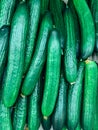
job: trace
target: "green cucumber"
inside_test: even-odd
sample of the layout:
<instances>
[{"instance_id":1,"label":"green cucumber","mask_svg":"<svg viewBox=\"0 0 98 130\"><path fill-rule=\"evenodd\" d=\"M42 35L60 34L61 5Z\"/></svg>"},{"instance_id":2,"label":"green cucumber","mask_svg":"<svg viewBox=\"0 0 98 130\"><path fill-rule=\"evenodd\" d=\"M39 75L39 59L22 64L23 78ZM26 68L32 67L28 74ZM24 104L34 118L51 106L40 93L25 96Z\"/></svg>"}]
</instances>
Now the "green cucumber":
<instances>
[{"instance_id":1,"label":"green cucumber","mask_svg":"<svg viewBox=\"0 0 98 130\"><path fill-rule=\"evenodd\" d=\"M22 88L22 92L24 95L28 95L32 93L33 90L38 79L39 78L45 63L46 59L46 54L47 42L50 31L52 28L52 20L51 16L49 12L47 12L44 16L42 22L40 26L40 29L38 38L35 50L31 63L30 67L28 71L24 80Z\"/></svg>"},{"instance_id":2,"label":"green cucumber","mask_svg":"<svg viewBox=\"0 0 98 130\"><path fill-rule=\"evenodd\" d=\"M8 43L9 39L9 26L4 26L0 28L0 78L1 78L4 71L6 62L7 60L8 49L8 45L9 41Z\"/></svg>"},{"instance_id":3,"label":"green cucumber","mask_svg":"<svg viewBox=\"0 0 98 130\"><path fill-rule=\"evenodd\" d=\"M22 79L23 71L24 62L25 50L25 44L27 32L28 20L28 11L25 3L21 3L16 10L16 11L13 17L11 26L11 30L9 44L9 51L8 58L7 71L5 79L3 86L4 87L3 90L3 101L5 105L5 106L9 107L13 105L15 102L18 95Z\"/></svg>"},{"instance_id":4,"label":"green cucumber","mask_svg":"<svg viewBox=\"0 0 98 130\"><path fill-rule=\"evenodd\" d=\"M5 107L4 103L3 105L2 96L2 92L0 89L0 129L3 130L12 130L12 123L11 125L12 121L11 123L11 117L10 108Z\"/></svg>"},{"instance_id":5,"label":"green cucumber","mask_svg":"<svg viewBox=\"0 0 98 130\"><path fill-rule=\"evenodd\" d=\"M79 65L78 73L77 77L76 82L75 84L69 86L68 96L68 100L67 115L67 121L68 129L73 130L77 127L77 125L80 120L81 105L82 98L83 84L84 70L84 62L80 62Z\"/></svg>"},{"instance_id":6,"label":"green cucumber","mask_svg":"<svg viewBox=\"0 0 98 130\"><path fill-rule=\"evenodd\" d=\"M13 122L12 120L13 124L13 129L16 130L23 130L26 122L27 108L27 97L26 97L22 95L20 95L15 105L15 107L13 111L14 111L13 114Z\"/></svg>"},{"instance_id":7,"label":"green cucumber","mask_svg":"<svg viewBox=\"0 0 98 130\"><path fill-rule=\"evenodd\" d=\"M60 80L59 87L59 91L57 100L54 110L52 117L52 121L53 129L56 130L62 130L65 125L66 118L67 102L66 104L67 100L67 91L68 85L65 81L63 72L61 72Z\"/></svg>"},{"instance_id":8,"label":"green cucumber","mask_svg":"<svg viewBox=\"0 0 98 130\"><path fill-rule=\"evenodd\" d=\"M60 41L61 39L61 46L63 50L64 47L66 37L66 34L64 25L64 21L62 13L62 9L61 0L50 0L50 10L53 16L54 24L56 28L57 28L60 33L60 38L61 36Z\"/></svg>"},{"instance_id":9,"label":"green cucumber","mask_svg":"<svg viewBox=\"0 0 98 130\"><path fill-rule=\"evenodd\" d=\"M76 81L77 73L77 66L76 51L76 41L75 30L74 19L71 11L69 7L67 6L65 11L64 14L64 19L67 35L66 46L64 48L64 58L65 74L66 78L68 82L72 84L73 83Z\"/></svg>"},{"instance_id":10,"label":"green cucumber","mask_svg":"<svg viewBox=\"0 0 98 130\"><path fill-rule=\"evenodd\" d=\"M39 0L30 0L28 1L29 13L29 25L27 37L26 44L25 59L24 69L24 73L26 73L28 71L32 57L33 51L34 51L34 47L36 40L35 42L36 38L38 27L40 15L41 1Z\"/></svg>"},{"instance_id":11,"label":"green cucumber","mask_svg":"<svg viewBox=\"0 0 98 130\"><path fill-rule=\"evenodd\" d=\"M48 43L47 56L46 71L45 83L43 96L42 105L42 112L43 116L45 116L46 117L51 115L54 109L57 97L59 85L60 72L61 56L61 51L60 40L58 31L55 29L53 29L50 35Z\"/></svg>"},{"instance_id":12,"label":"green cucumber","mask_svg":"<svg viewBox=\"0 0 98 130\"><path fill-rule=\"evenodd\" d=\"M11 22L12 17L14 13L14 11L15 5L17 0L0 0L0 28L4 25L9 25Z\"/></svg>"},{"instance_id":13,"label":"green cucumber","mask_svg":"<svg viewBox=\"0 0 98 130\"><path fill-rule=\"evenodd\" d=\"M41 116L41 110L40 112L41 102L40 104L41 93L40 80L36 83L36 85L33 92L28 99L29 100L28 109L28 129L31 130L38 130L39 126L40 126Z\"/></svg>"},{"instance_id":14,"label":"green cucumber","mask_svg":"<svg viewBox=\"0 0 98 130\"><path fill-rule=\"evenodd\" d=\"M97 89L98 85L98 71L97 64L93 61L86 60L85 69L85 76L84 89L83 100L82 115L82 126L83 130L92 130L94 121L94 116L96 104L97 91L98 87Z\"/></svg>"},{"instance_id":15,"label":"green cucumber","mask_svg":"<svg viewBox=\"0 0 98 130\"><path fill-rule=\"evenodd\" d=\"M95 43L95 31L93 19L89 8L85 0L73 0L74 5L77 13L78 15L80 25L81 37L81 45L80 49L81 53L81 57L84 61L86 59L91 55L92 55L94 49Z\"/></svg>"},{"instance_id":16,"label":"green cucumber","mask_svg":"<svg viewBox=\"0 0 98 130\"><path fill-rule=\"evenodd\" d=\"M80 122L79 122L75 130L81 130Z\"/></svg>"},{"instance_id":17,"label":"green cucumber","mask_svg":"<svg viewBox=\"0 0 98 130\"><path fill-rule=\"evenodd\" d=\"M49 0L41 0L41 12L42 16L48 9L49 5Z\"/></svg>"},{"instance_id":18,"label":"green cucumber","mask_svg":"<svg viewBox=\"0 0 98 130\"><path fill-rule=\"evenodd\" d=\"M41 121L43 129L46 130L50 130L51 128L51 117L49 115L49 118L48 116L46 120L43 116L42 119L42 123Z\"/></svg>"},{"instance_id":19,"label":"green cucumber","mask_svg":"<svg viewBox=\"0 0 98 130\"><path fill-rule=\"evenodd\" d=\"M93 18L95 26L95 51L98 52L98 0L91 0L90 3L91 3L90 7Z\"/></svg>"}]
</instances>

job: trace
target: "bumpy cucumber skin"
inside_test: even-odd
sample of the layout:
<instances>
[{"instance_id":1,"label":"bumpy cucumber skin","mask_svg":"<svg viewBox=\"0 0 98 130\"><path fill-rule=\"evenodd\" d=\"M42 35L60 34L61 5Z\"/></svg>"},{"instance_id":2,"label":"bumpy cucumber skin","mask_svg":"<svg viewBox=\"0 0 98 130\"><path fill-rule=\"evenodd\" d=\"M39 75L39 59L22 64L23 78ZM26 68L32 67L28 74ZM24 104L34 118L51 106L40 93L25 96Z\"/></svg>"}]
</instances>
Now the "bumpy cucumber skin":
<instances>
[{"instance_id":1,"label":"bumpy cucumber skin","mask_svg":"<svg viewBox=\"0 0 98 130\"><path fill-rule=\"evenodd\" d=\"M44 116L42 119L42 126L44 130L50 130L51 126L51 117L49 117L51 116L47 117L47 119L44 119Z\"/></svg>"},{"instance_id":2,"label":"bumpy cucumber skin","mask_svg":"<svg viewBox=\"0 0 98 130\"><path fill-rule=\"evenodd\" d=\"M50 35L48 43L47 56L46 71L45 83L43 96L42 105L42 114L45 116L50 116L52 113L54 109L57 97L59 85L60 72L61 58L61 49L59 37L59 34L56 29L53 29Z\"/></svg>"},{"instance_id":3,"label":"bumpy cucumber skin","mask_svg":"<svg viewBox=\"0 0 98 130\"><path fill-rule=\"evenodd\" d=\"M39 0L30 0L28 1L29 15L29 25L27 37L26 44L25 59L24 69L24 73L26 73L30 65L30 64L32 57L32 56L34 49L36 37L37 32L38 28L39 21L40 15L41 1Z\"/></svg>"},{"instance_id":4,"label":"bumpy cucumber skin","mask_svg":"<svg viewBox=\"0 0 98 130\"><path fill-rule=\"evenodd\" d=\"M41 110L40 112L41 107L40 109L41 104L40 103L41 93L40 80L36 83L36 85L33 92L30 96L28 100L29 100L28 111L28 126L29 130L38 130L39 126L40 126L41 116Z\"/></svg>"},{"instance_id":5,"label":"bumpy cucumber skin","mask_svg":"<svg viewBox=\"0 0 98 130\"><path fill-rule=\"evenodd\" d=\"M52 19L50 13L46 13L45 16L44 16L41 24L38 38L35 50L31 63L30 67L27 74L26 75L26 76L23 83L22 89L22 93L25 95L30 95L32 92L39 77L41 73L44 66L44 65L46 58L46 54L47 42L50 31L52 28Z\"/></svg>"},{"instance_id":6,"label":"bumpy cucumber skin","mask_svg":"<svg viewBox=\"0 0 98 130\"><path fill-rule=\"evenodd\" d=\"M7 71L5 79L3 86L3 101L5 105L5 106L9 107L13 105L15 102L18 95L19 89L20 89L20 85L22 80L23 68L24 64L25 48L25 44L27 32L28 20L27 21L28 17L28 11L25 3L23 3L19 5L16 11L12 20L11 29L9 44L9 51L8 58Z\"/></svg>"},{"instance_id":7,"label":"bumpy cucumber skin","mask_svg":"<svg viewBox=\"0 0 98 130\"><path fill-rule=\"evenodd\" d=\"M87 4L85 0L73 0L73 1L76 11L78 15L80 25L81 37L81 50L80 48L81 54L81 58L85 60L86 59L91 55L92 55L94 49L95 43L95 31L93 19L91 13Z\"/></svg>"},{"instance_id":8,"label":"bumpy cucumber skin","mask_svg":"<svg viewBox=\"0 0 98 130\"><path fill-rule=\"evenodd\" d=\"M16 130L23 130L26 122L27 108L27 97L25 97L19 96L18 100L17 100L13 114L13 129Z\"/></svg>"},{"instance_id":9,"label":"bumpy cucumber skin","mask_svg":"<svg viewBox=\"0 0 98 130\"><path fill-rule=\"evenodd\" d=\"M42 16L48 9L49 5L49 0L41 0L41 12Z\"/></svg>"},{"instance_id":10,"label":"bumpy cucumber skin","mask_svg":"<svg viewBox=\"0 0 98 130\"><path fill-rule=\"evenodd\" d=\"M3 130L12 130L12 123L11 125L12 121L11 123L11 117L10 108L5 107L4 103L3 105L2 97L2 93L0 89L0 129Z\"/></svg>"},{"instance_id":11,"label":"bumpy cucumber skin","mask_svg":"<svg viewBox=\"0 0 98 130\"><path fill-rule=\"evenodd\" d=\"M81 105L82 95L83 87L82 89L83 85L84 70L85 63L84 65L84 62L80 62L79 65L78 73L77 77L76 82L74 85L70 85L69 87L68 96L68 100L67 115L67 124L69 129L74 130L77 126L77 125L80 120Z\"/></svg>"},{"instance_id":12,"label":"bumpy cucumber skin","mask_svg":"<svg viewBox=\"0 0 98 130\"><path fill-rule=\"evenodd\" d=\"M90 3L91 3L90 6L91 11L93 18L95 26L95 51L98 52L98 0L91 0Z\"/></svg>"},{"instance_id":13,"label":"bumpy cucumber skin","mask_svg":"<svg viewBox=\"0 0 98 130\"><path fill-rule=\"evenodd\" d=\"M59 91L57 100L54 110L52 117L52 123L54 130L62 130L65 125L66 117L66 113L67 103L66 105L67 99L67 91L68 85L65 81L63 72L61 72L60 80L59 87Z\"/></svg>"},{"instance_id":14,"label":"bumpy cucumber skin","mask_svg":"<svg viewBox=\"0 0 98 130\"><path fill-rule=\"evenodd\" d=\"M4 71L5 66L7 58L8 49L8 45L9 41L8 43L9 39L9 26L2 26L4 27L0 28L0 78L1 78Z\"/></svg>"},{"instance_id":15,"label":"bumpy cucumber skin","mask_svg":"<svg viewBox=\"0 0 98 130\"><path fill-rule=\"evenodd\" d=\"M64 52L64 58L65 74L66 78L69 83L72 83L76 81L77 73L77 66L76 51L76 43L75 28L74 21L72 13L69 7L67 8L66 9L64 13L64 20L67 34L67 38L65 47L63 48L65 49Z\"/></svg>"},{"instance_id":16,"label":"bumpy cucumber skin","mask_svg":"<svg viewBox=\"0 0 98 130\"><path fill-rule=\"evenodd\" d=\"M97 64L93 61L86 61L85 68L85 75L84 88L83 101L82 116L82 128L85 130L92 130L93 126L94 119L94 115L95 111L96 103L97 90L98 84L97 85L98 81L97 82L98 78L98 71Z\"/></svg>"},{"instance_id":17,"label":"bumpy cucumber skin","mask_svg":"<svg viewBox=\"0 0 98 130\"><path fill-rule=\"evenodd\" d=\"M12 17L14 12L14 8L17 0L0 0L0 27L2 27L4 25L9 25L11 22Z\"/></svg>"}]
</instances>

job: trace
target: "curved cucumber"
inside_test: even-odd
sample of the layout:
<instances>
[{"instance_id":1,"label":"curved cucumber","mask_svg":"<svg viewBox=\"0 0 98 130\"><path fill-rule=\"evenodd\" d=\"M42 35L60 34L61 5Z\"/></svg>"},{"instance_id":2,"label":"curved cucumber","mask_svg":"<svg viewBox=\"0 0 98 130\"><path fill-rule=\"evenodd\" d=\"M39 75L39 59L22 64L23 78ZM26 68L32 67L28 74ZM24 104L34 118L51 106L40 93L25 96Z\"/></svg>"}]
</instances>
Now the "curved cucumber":
<instances>
[{"instance_id":1,"label":"curved cucumber","mask_svg":"<svg viewBox=\"0 0 98 130\"><path fill-rule=\"evenodd\" d=\"M50 130L51 126L51 117L47 117L47 118L46 120L43 116L42 121L42 126L44 130Z\"/></svg>"},{"instance_id":2,"label":"curved cucumber","mask_svg":"<svg viewBox=\"0 0 98 130\"><path fill-rule=\"evenodd\" d=\"M58 92L59 84L60 72L61 56L61 48L60 44L59 35L56 29L52 30L52 31L50 35L48 43L47 56L46 71L45 83L43 96L42 105L42 113L45 117L51 115L55 106L56 101Z\"/></svg>"},{"instance_id":3,"label":"curved cucumber","mask_svg":"<svg viewBox=\"0 0 98 130\"><path fill-rule=\"evenodd\" d=\"M92 55L94 49L95 43L95 31L94 24L91 13L87 4L85 0L73 0L74 5L77 13L78 15L80 26L81 30L80 28L81 34L81 50L80 48L81 53L81 57L82 59L86 59L91 55ZM88 21L89 19L89 23Z\"/></svg>"},{"instance_id":4,"label":"curved cucumber","mask_svg":"<svg viewBox=\"0 0 98 130\"><path fill-rule=\"evenodd\" d=\"M30 0L28 1L29 13L29 25L27 37L26 44L25 59L24 69L24 73L26 73L28 71L32 57L32 56L34 49L36 36L38 28L39 21L40 15L41 1L39 0Z\"/></svg>"},{"instance_id":5,"label":"curved cucumber","mask_svg":"<svg viewBox=\"0 0 98 130\"><path fill-rule=\"evenodd\" d=\"M40 85L40 81L39 83L40 79L36 84L36 85L33 92L28 99L29 99L29 103L28 107L29 105L28 110L28 126L29 130L38 130L38 129L40 125L41 118L40 103L41 90Z\"/></svg>"},{"instance_id":6,"label":"curved cucumber","mask_svg":"<svg viewBox=\"0 0 98 130\"><path fill-rule=\"evenodd\" d=\"M8 58L7 71L5 79L3 86L4 86L3 91L3 101L5 105L5 106L9 107L13 105L15 103L16 99L17 98L21 83L22 79L23 71L24 62L25 50L25 42L27 33L28 19L27 21L28 17L28 11L25 3L21 3L18 7L16 11L12 20L11 29L9 45L9 51Z\"/></svg>"},{"instance_id":7,"label":"curved cucumber","mask_svg":"<svg viewBox=\"0 0 98 130\"><path fill-rule=\"evenodd\" d=\"M31 94L34 88L36 83L37 83L38 79L39 78L41 73L44 66L44 65L46 58L46 53L47 41L50 31L52 28L52 21L50 13L46 13L45 16L44 16L41 24L38 38L35 50L31 63L30 67L27 74L26 75L25 79L24 80L22 88L22 92L24 95L28 95Z\"/></svg>"},{"instance_id":8,"label":"curved cucumber","mask_svg":"<svg viewBox=\"0 0 98 130\"><path fill-rule=\"evenodd\" d=\"M85 130L92 130L93 126L94 116L96 104L96 99L98 86L97 82L98 78L98 71L97 64L93 61L91 61L87 60L85 66L85 75L84 90L83 101L82 116L82 128Z\"/></svg>"},{"instance_id":9,"label":"curved cucumber","mask_svg":"<svg viewBox=\"0 0 98 130\"><path fill-rule=\"evenodd\" d=\"M13 129L16 130L23 130L26 122L27 108L27 97L20 95L16 103L13 115Z\"/></svg>"},{"instance_id":10,"label":"curved cucumber","mask_svg":"<svg viewBox=\"0 0 98 130\"><path fill-rule=\"evenodd\" d=\"M74 83L76 81L77 73L77 66L76 51L76 41L75 30L74 19L71 11L69 7L67 7L64 13L64 20L67 34L67 38L66 45L64 49L65 49L64 52L64 58L65 74L66 78L69 83Z\"/></svg>"},{"instance_id":11,"label":"curved cucumber","mask_svg":"<svg viewBox=\"0 0 98 130\"><path fill-rule=\"evenodd\" d=\"M5 107L4 103L3 105L2 97L2 93L0 89L0 129L3 130L12 130L11 117L10 108Z\"/></svg>"},{"instance_id":12,"label":"curved cucumber","mask_svg":"<svg viewBox=\"0 0 98 130\"><path fill-rule=\"evenodd\" d=\"M68 85L65 81L63 72L61 72L60 80L59 87L59 91L57 100L56 105L54 109L54 111L52 117L52 123L54 130L62 130L65 125L66 118L66 114L67 102L66 104L67 100L67 91Z\"/></svg>"},{"instance_id":13,"label":"curved cucumber","mask_svg":"<svg viewBox=\"0 0 98 130\"><path fill-rule=\"evenodd\" d=\"M78 73L77 77L76 82L75 84L70 86L69 88L68 95L68 100L67 115L68 113L67 118L67 124L69 129L74 130L77 126L78 122L80 121L80 117L81 107L82 94L83 88L82 90L83 84L84 70L84 62L80 62L79 65Z\"/></svg>"},{"instance_id":14,"label":"curved cucumber","mask_svg":"<svg viewBox=\"0 0 98 130\"><path fill-rule=\"evenodd\" d=\"M12 17L14 13L14 8L17 0L0 0L0 28L4 25L9 25L11 22Z\"/></svg>"},{"instance_id":15,"label":"curved cucumber","mask_svg":"<svg viewBox=\"0 0 98 130\"><path fill-rule=\"evenodd\" d=\"M5 66L7 58L8 48L9 34L9 26L2 26L4 27L0 28L0 78L1 78L4 71Z\"/></svg>"}]
</instances>

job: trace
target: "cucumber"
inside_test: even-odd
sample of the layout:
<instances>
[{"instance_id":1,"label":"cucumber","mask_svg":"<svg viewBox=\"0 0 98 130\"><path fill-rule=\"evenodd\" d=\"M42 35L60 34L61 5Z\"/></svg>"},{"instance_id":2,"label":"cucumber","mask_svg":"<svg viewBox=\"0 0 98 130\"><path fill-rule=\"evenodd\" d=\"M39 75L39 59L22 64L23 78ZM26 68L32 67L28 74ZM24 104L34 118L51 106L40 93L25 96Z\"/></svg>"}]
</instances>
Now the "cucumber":
<instances>
[{"instance_id":1,"label":"cucumber","mask_svg":"<svg viewBox=\"0 0 98 130\"><path fill-rule=\"evenodd\" d=\"M80 122L79 122L75 130L81 130Z\"/></svg>"},{"instance_id":2,"label":"cucumber","mask_svg":"<svg viewBox=\"0 0 98 130\"><path fill-rule=\"evenodd\" d=\"M51 128L51 117L49 115L49 118L48 116L46 120L43 116L42 121L42 126L44 130L50 130Z\"/></svg>"},{"instance_id":3,"label":"cucumber","mask_svg":"<svg viewBox=\"0 0 98 130\"><path fill-rule=\"evenodd\" d=\"M4 26L0 28L0 78L1 78L4 71L6 62L7 60L8 49L8 45L9 41L8 43L9 39L9 33L10 29L9 31L9 26Z\"/></svg>"},{"instance_id":4,"label":"cucumber","mask_svg":"<svg viewBox=\"0 0 98 130\"><path fill-rule=\"evenodd\" d=\"M12 121L13 125L13 129L16 130L23 130L26 122L27 108L27 97L26 97L22 95L21 94L18 98L18 99L15 105L15 109L12 111L14 111L13 114L13 123Z\"/></svg>"},{"instance_id":5,"label":"cucumber","mask_svg":"<svg viewBox=\"0 0 98 130\"><path fill-rule=\"evenodd\" d=\"M83 88L82 89L83 84L84 70L84 62L80 62L79 65L78 73L77 77L76 82L75 84L69 86L68 96L68 100L67 113L67 121L68 129L73 130L77 127L77 125L80 120L81 105L82 98L82 94Z\"/></svg>"},{"instance_id":6,"label":"cucumber","mask_svg":"<svg viewBox=\"0 0 98 130\"><path fill-rule=\"evenodd\" d=\"M52 14L54 22L55 27L57 28L60 33L60 38L61 36L60 41L61 39L61 46L63 50L65 42L66 36L66 34L64 25L64 21L62 13L62 9L61 0L50 0L50 10Z\"/></svg>"},{"instance_id":7,"label":"cucumber","mask_svg":"<svg viewBox=\"0 0 98 130\"><path fill-rule=\"evenodd\" d=\"M41 93L40 80L36 83L36 85L33 92L28 99L29 100L28 109L28 129L31 130L38 130L40 125L41 117L41 113L40 109L41 103L40 104Z\"/></svg>"},{"instance_id":8,"label":"cucumber","mask_svg":"<svg viewBox=\"0 0 98 130\"><path fill-rule=\"evenodd\" d=\"M85 75L84 90L83 100L82 115L82 126L83 130L92 130L93 126L94 116L96 104L96 100L98 85L98 71L97 64L93 61L86 60L85 67Z\"/></svg>"},{"instance_id":9,"label":"cucumber","mask_svg":"<svg viewBox=\"0 0 98 130\"><path fill-rule=\"evenodd\" d=\"M98 52L98 0L90 0L91 6L90 4L91 12L93 17L95 28L95 51Z\"/></svg>"},{"instance_id":10,"label":"cucumber","mask_svg":"<svg viewBox=\"0 0 98 130\"><path fill-rule=\"evenodd\" d=\"M5 107L4 103L3 105L2 96L2 92L0 89L0 129L3 130L12 130L11 117L10 108Z\"/></svg>"},{"instance_id":11,"label":"cucumber","mask_svg":"<svg viewBox=\"0 0 98 130\"><path fill-rule=\"evenodd\" d=\"M32 56L34 49L35 43L38 27L40 15L41 1L39 0L30 0L28 1L29 15L29 27L27 36L26 45L25 57L24 72L25 73L28 71L32 57Z\"/></svg>"},{"instance_id":12,"label":"cucumber","mask_svg":"<svg viewBox=\"0 0 98 130\"><path fill-rule=\"evenodd\" d=\"M49 5L49 0L41 0L41 12L42 16L48 9Z\"/></svg>"},{"instance_id":13,"label":"cucumber","mask_svg":"<svg viewBox=\"0 0 98 130\"><path fill-rule=\"evenodd\" d=\"M17 0L0 0L0 28L4 25L9 25L11 22L12 17L14 13L14 10L16 3Z\"/></svg>"},{"instance_id":14,"label":"cucumber","mask_svg":"<svg viewBox=\"0 0 98 130\"><path fill-rule=\"evenodd\" d=\"M69 83L71 84L75 82L76 81L77 73L77 66L76 51L76 43L75 30L74 19L71 11L69 7L67 5L66 10L64 13L64 19L67 35L66 46L64 48L64 62L65 70L64 68L66 78Z\"/></svg>"},{"instance_id":15,"label":"cucumber","mask_svg":"<svg viewBox=\"0 0 98 130\"><path fill-rule=\"evenodd\" d=\"M59 86L60 71L61 57L61 51L60 40L58 31L55 29L54 28L51 32L48 43L47 56L46 70L45 81L44 91L43 95L42 106L41 108L43 116L46 117L51 115L54 109L57 97Z\"/></svg>"},{"instance_id":16,"label":"cucumber","mask_svg":"<svg viewBox=\"0 0 98 130\"><path fill-rule=\"evenodd\" d=\"M57 100L54 110L52 117L52 123L54 130L62 130L65 125L66 118L66 114L67 102L66 104L67 100L67 91L68 85L65 81L63 72L61 72L60 80L59 87L59 91Z\"/></svg>"},{"instance_id":17,"label":"cucumber","mask_svg":"<svg viewBox=\"0 0 98 130\"><path fill-rule=\"evenodd\" d=\"M27 33L28 19L27 21L28 17L28 11L25 3L24 2L20 4L16 10L16 11L13 17L11 26L11 30L9 44L9 51L8 58L7 71L5 81L3 85L4 89L3 87L3 101L5 105L5 106L9 107L13 105L15 102L18 95L22 79L23 71L24 62L25 50L25 42Z\"/></svg>"},{"instance_id":18,"label":"cucumber","mask_svg":"<svg viewBox=\"0 0 98 130\"><path fill-rule=\"evenodd\" d=\"M91 55L92 55L94 49L95 43L95 31L93 19L89 8L85 0L73 0L74 5L77 13L78 15L80 25L81 37L81 48L80 46L81 50L80 48L81 54L81 59L85 60L86 59Z\"/></svg>"},{"instance_id":19,"label":"cucumber","mask_svg":"<svg viewBox=\"0 0 98 130\"><path fill-rule=\"evenodd\" d=\"M46 55L47 41L50 31L52 28L52 20L51 16L49 12L47 12L44 16L41 24L38 38L35 50L31 63L30 67L27 73L23 83L22 89L22 93L25 95L30 95L32 92L38 79L39 78L41 73L44 66L44 64L46 60Z\"/></svg>"}]
</instances>

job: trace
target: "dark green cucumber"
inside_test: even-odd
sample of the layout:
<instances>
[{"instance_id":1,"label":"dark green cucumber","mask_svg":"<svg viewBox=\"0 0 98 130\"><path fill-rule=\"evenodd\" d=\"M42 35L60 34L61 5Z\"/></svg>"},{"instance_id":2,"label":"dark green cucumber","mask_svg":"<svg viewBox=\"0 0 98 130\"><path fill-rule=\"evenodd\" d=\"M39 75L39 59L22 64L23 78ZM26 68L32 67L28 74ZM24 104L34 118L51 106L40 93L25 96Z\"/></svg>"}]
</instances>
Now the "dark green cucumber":
<instances>
[{"instance_id":1,"label":"dark green cucumber","mask_svg":"<svg viewBox=\"0 0 98 130\"><path fill-rule=\"evenodd\" d=\"M66 104L67 100L67 91L68 85L65 81L63 72L61 72L60 80L59 87L59 91L57 100L54 110L52 117L52 121L53 129L56 130L62 130L65 125L66 118L66 114L67 102Z\"/></svg>"},{"instance_id":2,"label":"dark green cucumber","mask_svg":"<svg viewBox=\"0 0 98 130\"><path fill-rule=\"evenodd\" d=\"M3 90L3 101L5 105L5 106L9 107L13 105L15 102L18 95L22 79L23 71L24 62L25 50L25 44L27 32L28 20L28 11L25 3L21 3L16 10L16 11L13 17L11 26L11 30L9 44L9 51L8 58L7 71L5 79L3 86L4 87Z\"/></svg>"},{"instance_id":3,"label":"dark green cucumber","mask_svg":"<svg viewBox=\"0 0 98 130\"><path fill-rule=\"evenodd\" d=\"M80 25L81 37L81 50L80 48L81 53L81 57L82 59L86 59L91 55L92 55L94 49L95 43L95 31L93 19L89 8L85 0L73 0L73 1L76 11L78 15Z\"/></svg>"},{"instance_id":4,"label":"dark green cucumber","mask_svg":"<svg viewBox=\"0 0 98 130\"><path fill-rule=\"evenodd\" d=\"M9 26L2 26L4 27L0 28L0 78L1 78L4 71L5 66L7 58L8 49L8 45L9 41L8 43L9 39Z\"/></svg>"},{"instance_id":5,"label":"dark green cucumber","mask_svg":"<svg viewBox=\"0 0 98 130\"><path fill-rule=\"evenodd\" d=\"M74 19L71 11L69 7L67 6L65 11L64 14L64 20L67 34L67 38L65 47L63 48L65 49L64 52L64 60L65 72L66 78L69 83L74 83L76 81L77 73L77 66L76 51L76 41L75 30Z\"/></svg>"},{"instance_id":6,"label":"dark green cucumber","mask_svg":"<svg viewBox=\"0 0 98 130\"><path fill-rule=\"evenodd\" d=\"M27 37L26 44L25 59L24 69L24 73L26 73L29 68L32 57L32 56L34 49L35 42L37 33L38 26L39 22L40 12L41 1L39 0L30 0L28 1L29 13L29 25Z\"/></svg>"},{"instance_id":7,"label":"dark green cucumber","mask_svg":"<svg viewBox=\"0 0 98 130\"><path fill-rule=\"evenodd\" d=\"M75 84L69 86L68 96L68 100L67 113L67 121L68 129L73 130L77 127L77 125L80 120L81 105L82 98L82 94L83 88L82 89L83 83L84 69L84 64L85 66L84 62L80 62L79 65L78 73L77 77L76 82Z\"/></svg>"},{"instance_id":8,"label":"dark green cucumber","mask_svg":"<svg viewBox=\"0 0 98 130\"><path fill-rule=\"evenodd\" d=\"M9 25L11 22L12 17L14 13L14 8L17 0L0 0L0 28L4 25Z\"/></svg>"},{"instance_id":9,"label":"dark green cucumber","mask_svg":"<svg viewBox=\"0 0 98 130\"><path fill-rule=\"evenodd\" d=\"M42 16L48 9L49 5L49 0L41 0L41 12Z\"/></svg>"},{"instance_id":10,"label":"dark green cucumber","mask_svg":"<svg viewBox=\"0 0 98 130\"><path fill-rule=\"evenodd\" d=\"M46 58L46 54L47 42L50 31L52 28L52 19L50 13L47 12L43 18L42 22L40 26L40 29L38 38L35 50L31 63L30 67L27 74L26 75L26 76L23 83L22 89L22 93L25 95L27 95L31 94L34 88L36 83L37 83L38 78L39 78L41 73L44 66L44 65Z\"/></svg>"},{"instance_id":11,"label":"dark green cucumber","mask_svg":"<svg viewBox=\"0 0 98 130\"><path fill-rule=\"evenodd\" d=\"M36 85L33 92L28 99L29 100L28 111L28 129L31 130L38 130L40 125L41 117L41 110L40 112L41 106L40 100L41 96L41 93L40 80L36 83Z\"/></svg>"},{"instance_id":12,"label":"dark green cucumber","mask_svg":"<svg viewBox=\"0 0 98 130\"><path fill-rule=\"evenodd\" d=\"M49 118L48 116L46 120L43 116L42 119L42 123L41 121L43 129L46 130L50 130L51 126L51 117L49 115Z\"/></svg>"},{"instance_id":13,"label":"dark green cucumber","mask_svg":"<svg viewBox=\"0 0 98 130\"><path fill-rule=\"evenodd\" d=\"M54 109L57 97L59 85L60 72L61 56L61 49L59 35L58 31L55 29L53 29L50 35L48 43L47 56L46 71L45 83L43 96L42 105L42 112L43 116L45 116L46 117L51 115Z\"/></svg>"},{"instance_id":14,"label":"dark green cucumber","mask_svg":"<svg viewBox=\"0 0 98 130\"><path fill-rule=\"evenodd\" d=\"M12 120L13 125L13 129L16 130L23 130L26 122L27 108L27 97L26 97L22 95L20 95L15 105L15 108L13 114L13 122Z\"/></svg>"},{"instance_id":15,"label":"dark green cucumber","mask_svg":"<svg viewBox=\"0 0 98 130\"><path fill-rule=\"evenodd\" d=\"M97 64L93 61L91 61L87 60L85 66L85 77L84 88L83 101L82 116L82 126L83 130L92 130L93 127L94 117L95 110L96 104L97 88L98 86L98 71Z\"/></svg>"},{"instance_id":16,"label":"dark green cucumber","mask_svg":"<svg viewBox=\"0 0 98 130\"><path fill-rule=\"evenodd\" d=\"M2 96L2 92L0 89L0 129L3 130L12 130L11 117L10 108L5 107L4 103L3 105Z\"/></svg>"},{"instance_id":17,"label":"dark green cucumber","mask_svg":"<svg viewBox=\"0 0 98 130\"><path fill-rule=\"evenodd\" d=\"M90 3L91 12L93 17L93 18L95 26L95 51L98 52L98 0L90 0L91 5Z\"/></svg>"},{"instance_id":18,"label":"dark green cucumber","mask_svg":"<svg viewBox=\"0 0 98 130\"><path fill-rule=\"evenodd\" d=\"M65 41L66 37L66 33L65 30L63 17L62 12L61 0L50 0L50 10L53 16L54 24L59 31L60 32L61 40L60 38L61 42L61 47L64 48Z\"/></svg>"}]
</instances>

